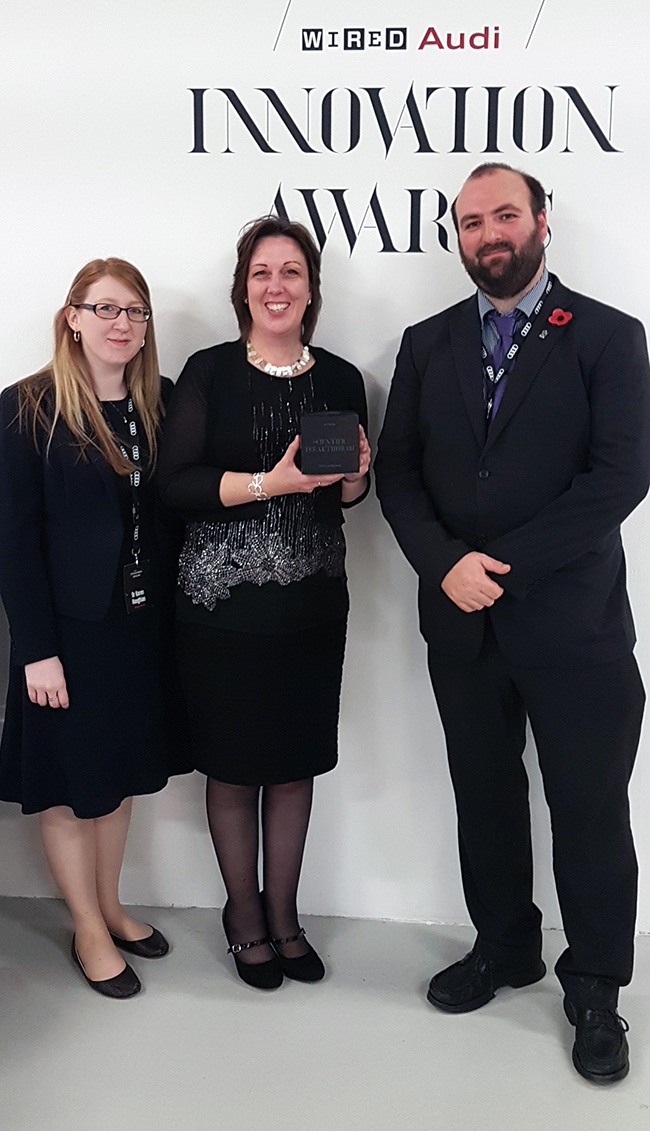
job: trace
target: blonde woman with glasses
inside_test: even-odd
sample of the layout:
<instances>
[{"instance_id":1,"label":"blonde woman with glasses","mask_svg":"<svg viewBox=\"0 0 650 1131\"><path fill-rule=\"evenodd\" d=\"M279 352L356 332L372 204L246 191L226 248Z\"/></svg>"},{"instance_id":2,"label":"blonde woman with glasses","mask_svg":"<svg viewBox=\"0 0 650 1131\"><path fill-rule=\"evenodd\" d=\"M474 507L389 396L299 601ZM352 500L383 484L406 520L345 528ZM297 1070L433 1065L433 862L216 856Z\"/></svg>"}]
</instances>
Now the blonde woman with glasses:
<instances>
[{"instance_id":1,"label":"blonde woman with glasses","mask_svg":"<svg viewBox=\"0 0 650 1131\"><path fill-rule=\"evenodd\" d=\"M156 498L152 479L168 381L161 388L149 290L139 270L120 258L91 261L78 274L54 323L55 353L48 367L6 389L0 398L0 589L11 629L11 661L5 725L0 748L0 799L20 803L24 813L38 813L46 859L73 918L72 958L92 988L107 997L128 998L139 992L141 981L119 952L147 958L163 957L169 944L158 930L131 917L120 902L118 888L133 795L161 791L172 772L181 772L185 730L171 657L168 611L174 587L172 531Z\"/></svg>"}]
</instances>

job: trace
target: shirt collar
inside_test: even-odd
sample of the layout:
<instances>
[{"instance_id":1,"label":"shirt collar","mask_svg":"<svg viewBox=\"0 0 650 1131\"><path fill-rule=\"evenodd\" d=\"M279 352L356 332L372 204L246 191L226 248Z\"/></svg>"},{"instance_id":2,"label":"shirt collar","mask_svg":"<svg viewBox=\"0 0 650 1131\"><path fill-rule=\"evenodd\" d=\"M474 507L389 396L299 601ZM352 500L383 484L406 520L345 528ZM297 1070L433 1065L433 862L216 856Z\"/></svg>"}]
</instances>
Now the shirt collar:
<instances>
[{"instance_id":1,"label":"shirt collar","mask_svg":"<svg viewBox=\"0 0 650 1131\"><path fill-rule=\"evenodd\" d=\"M523 296L519 300L515 309L520 310L527 318L531 315L534 309L548 284L549 274L545 265L543 272L537 283ZM479 315L482 323L487 313L496 309L486 295L479 289L477 293Z\"/></svg>"}]
</instances>

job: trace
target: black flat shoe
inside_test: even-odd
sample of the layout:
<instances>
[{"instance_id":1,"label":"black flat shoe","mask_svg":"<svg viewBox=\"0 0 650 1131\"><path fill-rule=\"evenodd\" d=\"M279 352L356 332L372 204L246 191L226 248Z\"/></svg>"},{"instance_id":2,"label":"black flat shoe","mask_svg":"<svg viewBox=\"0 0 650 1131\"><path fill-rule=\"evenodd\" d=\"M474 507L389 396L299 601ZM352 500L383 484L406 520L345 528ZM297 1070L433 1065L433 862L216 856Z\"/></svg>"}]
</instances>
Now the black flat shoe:
<instances>
[{"instance_id":1,"label":"black flat shoe","mask_svg":"<svg viewBox=\"0 0 650 1131\"><path fill-rule=\"evenodd\" d=\"M169 944L166 938L156 928L152 927L152 934L142 939L136 940L125 940L111 932L110 936L115 946L137 957L154 959L165 956L169 950Z\"/></svg>"},{"instance_id":2,"label":"black flat shoe","mask_svg":"<svg viewBox=\"0 0 650 1131\"><path fill-rule=\"evenodd\" d=\"M429 1003L444 1011L456 1013L467 1012L480 1008L493 998L497 990L505 986L520 988L534 983L543 978L546 972L545 964L540 960L530 967L522 969L507 969L496 965L489 959L484 957L474 948L459 961L448 967L432 978L427 995Z\"/></svg>"},{"instance_id":3,"label":"black flat shoe","mask_svg":"<svg viewBox=\"0 0 650 1131\"><path fill-rule=\"evenodd\" d=\"M306 939L304 927L297 934L284 938L271 938L270 942L277 954L282 971L288 978L307 983L312 983L322 980L325 974L325 967L318 954ZM297 941L303 937L308 950L306 954L291 958L285 956L278 950L279 946Z\"/></svg>"},{"instance_id":4,"label":"black flat shoe","mask_svg":"<svg viewBox=\"0 0 650 1131\"><path fill-rule=\"evenodd\" d=\"M232 954L239 978L251 987L266 990L278 989L281 985L283 980L283 971L279 960L275 955L270 959L264 962L255 964L242 961L238 956L243 950L247 950L270 943L269 937L249 942L230 944L226 923L227 902L222 911L223 929L229 944L227 953Z\"/></svg>"},{"instance_id":5,"label":"black flat shoe","mask_svg":"<svg viewBox=\"0 0 650 1131\"><path fill-rule=\"evenodd\" d=\"M131 967L126 963L124 970L112 978L104 980L92 980L87 975L77 951L75 937L73 934L71 949L72 958L88 984L92 989L106 997L117 999L126 999L132 997L140 991L142 987L141 982Z\"/></svg>"}]
</instances>

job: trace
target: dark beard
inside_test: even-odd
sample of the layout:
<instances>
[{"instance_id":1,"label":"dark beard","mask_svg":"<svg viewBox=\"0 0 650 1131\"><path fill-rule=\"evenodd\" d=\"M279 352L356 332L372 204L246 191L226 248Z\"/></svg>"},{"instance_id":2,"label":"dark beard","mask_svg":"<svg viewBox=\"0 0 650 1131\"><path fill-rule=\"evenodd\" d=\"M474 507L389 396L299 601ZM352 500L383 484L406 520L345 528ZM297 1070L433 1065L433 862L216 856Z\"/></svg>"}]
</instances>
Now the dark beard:
<instances>
[{"instance_id":1,"label":"dark beard","mask_svg":"<svg viewBox=\"0 0 650 1131\"><path fill-rule=\"evenodd\" d=\"M544 246L536 228L518 252L509 241L504 240L496 243L483 245L479 250L476 260L467 258L459 247L461 259L466 270L473 281L486 295L499 299L510 298L524 291L535 275L543 259ZM483 265L480 258L481 254L502 249L511 252L510 258Z\"/></svg>"}]
</instances>

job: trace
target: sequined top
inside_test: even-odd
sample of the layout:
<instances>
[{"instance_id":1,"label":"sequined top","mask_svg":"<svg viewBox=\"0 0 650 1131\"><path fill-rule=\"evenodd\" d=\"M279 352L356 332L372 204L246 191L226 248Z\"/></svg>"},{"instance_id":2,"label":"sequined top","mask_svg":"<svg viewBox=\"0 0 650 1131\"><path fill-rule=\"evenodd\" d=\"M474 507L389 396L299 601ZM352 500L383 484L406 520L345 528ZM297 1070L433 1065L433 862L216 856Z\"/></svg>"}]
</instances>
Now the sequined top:
<instances>
[{"instance_id":1,"label":"sequined top","mask_svg":"<svg viewBox=\"0 0 650 1131\"><path fill-rule=\"evenodd\" d=\"M303 410L353 409L366 427L366 405L361 376L353 366L322 349L314 348L315 365L295 378L277 378L261 372L247 361L243 344L234 341L191 356L182 373L167 416L158 474L165 502L183 511L187 519L186 536L180 559L178 617L240 631L290 631L346 616L348 603L344 564L345 556L339 484L306 495L295 494L229 507L219 502L219 484L224 471L270 471L299 430Z\"/></svg>"}]
</instances>

